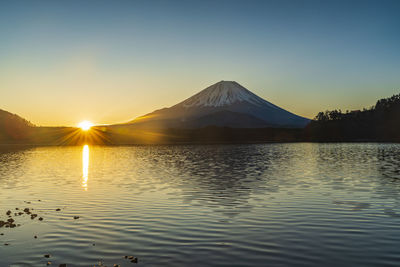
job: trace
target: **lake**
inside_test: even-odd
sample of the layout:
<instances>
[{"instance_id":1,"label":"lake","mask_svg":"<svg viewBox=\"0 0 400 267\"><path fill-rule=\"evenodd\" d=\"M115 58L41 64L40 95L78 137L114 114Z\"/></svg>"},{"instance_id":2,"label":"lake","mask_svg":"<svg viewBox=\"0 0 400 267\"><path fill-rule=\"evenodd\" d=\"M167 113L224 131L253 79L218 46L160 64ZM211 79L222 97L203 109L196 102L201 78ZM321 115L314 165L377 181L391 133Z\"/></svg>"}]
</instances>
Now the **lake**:
<instances>
[{"instance_id":1,"label":"lake","mask_svg":"<svg viewBox=\"0 0 400 267\"><path fill-rule=\"evenodd\" d=\"M107 265L136 266L123 257L128 254L138 258L138 265L151 266L400 266L400 144L325 144L296 143L289 144L145 146L22 147L14 146L0 146L0 220L8 220L6 213L10 209L17 228L0 227L0 266L45 266L49 260L54 267L66 262L68 266L92 266L102 260ZM39 216L33 219L23 211L26 207Z\"/></svg>"}]
</instances>

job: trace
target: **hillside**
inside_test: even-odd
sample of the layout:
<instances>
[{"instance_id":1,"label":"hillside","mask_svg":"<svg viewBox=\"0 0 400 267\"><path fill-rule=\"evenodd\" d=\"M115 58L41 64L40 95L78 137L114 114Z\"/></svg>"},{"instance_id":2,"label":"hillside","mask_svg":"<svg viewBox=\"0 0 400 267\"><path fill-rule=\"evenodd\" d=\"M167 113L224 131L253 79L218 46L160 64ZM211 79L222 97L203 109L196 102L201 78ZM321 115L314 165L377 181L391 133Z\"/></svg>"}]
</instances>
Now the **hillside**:
<instances>
[{"instance_id":1,"label":"hillside","mask_svg":"<svg viewBox=\"0 0 400 267\"><path fill-rule=\"evenodd\" d=\"M345 113L340 110L336 110L321 112L314 119L305 129L305 135L307 140L314 141L383 141L400 142L400 94L391 97L378 100L374 106L369 108L364 108L363 110L347 111Z\"/></svg>"},{"instance_id":2,"label":"hillside","mask_svg":"<svg viewBox=\"0 0 400 267\"><path fill-rule=\"evenodd\" d=\"M31 129L34 125L28 121L15 114L0 109L0 143L10 143L21 142L29 138Z\"/></svg>"}]
</instances>

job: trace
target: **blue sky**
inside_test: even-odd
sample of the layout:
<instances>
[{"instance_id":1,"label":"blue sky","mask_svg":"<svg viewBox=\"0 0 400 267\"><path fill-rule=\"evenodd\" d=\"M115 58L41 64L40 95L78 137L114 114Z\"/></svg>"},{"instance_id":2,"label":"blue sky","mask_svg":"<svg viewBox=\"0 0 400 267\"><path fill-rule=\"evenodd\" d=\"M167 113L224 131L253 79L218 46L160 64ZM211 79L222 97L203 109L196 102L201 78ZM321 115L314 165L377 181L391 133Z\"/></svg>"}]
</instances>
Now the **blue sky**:
<instances>
[{"instance_id":1,"label":"blue sky","mask_svg":"<svg viewBox=\"0 0 400 267\"><path fill-rule=\"evenodd\" d=\"M318 111L332 108L357 109L374 104L376 100L400 92L400 1L161 1L16 1L0 1L0 108L20 115L39 125L74 125L85 119L100 123L122 122L163 107L170 106L221 80L234 80L265 99L302 116L313 117Z\"/></svg>"}]
</instances>

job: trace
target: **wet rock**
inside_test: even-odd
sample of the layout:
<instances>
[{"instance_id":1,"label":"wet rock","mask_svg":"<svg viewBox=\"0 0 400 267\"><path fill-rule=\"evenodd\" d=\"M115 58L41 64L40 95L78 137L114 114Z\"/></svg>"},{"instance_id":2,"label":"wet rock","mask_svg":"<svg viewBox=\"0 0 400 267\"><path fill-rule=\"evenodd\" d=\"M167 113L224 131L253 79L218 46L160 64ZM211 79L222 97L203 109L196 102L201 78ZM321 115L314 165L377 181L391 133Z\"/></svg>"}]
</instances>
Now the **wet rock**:
<instances>
[{"instance_id":1,"label":"wet rock","mask_svg":"<svg viewBox=\"0 0 400 267\"><path fill-rule=\"evenodd\" d=\"M5 213L9 216L11 213L11 211L9 210Z\"/></svg>"},{"instance_id":2,"label":"wet rock","mask_svg":"<svg viewBox=\"0 0 400 267\"><path fill-rule=\"evenodd\" d=\"M37 239L38 238L35 234L34 238Z\"/></svg>"},{"instance_id":3,"label":"wet rock","mask_svg":"<svg viewBox=\"0 0 400 267\"><path fill-rule=\"evenodd\" d=\"M31 214L31 218L32 220L36 218L38 215L36 214Z\"/></svg>"},{"instance_id":4,"label":"wet rock","mask_svg":"<svg viewBox=\"0 0 400 267\"><path fill-rule=\"evenodd\" d=\"M77 216L72 217L75 219L79 219L81 217Z\"/></svg>"},{"instance_id":5,"label":"wet rock","mask_svg":"<svg viewBox=\"0 0 400 267\"><path fill-rule=\"evenodd\" d=\"M131 256L125 256L125 260L126 259L130 260L131 263L137 263L138 261L137 257Z\"/></svg>"},{"instance_id":6,"label":"wet rock","mask_svg":"<svg viewBox=\"0 0 400 267\"><path fill-rule=\"evenodd\" d=\"M59 267L67 267L67 264L59 264Z\"/></svg>"},{"instance_id":7,"label":"wet rock","mask_svg":"<svg viewBox=\"0 0 400 267\"><path fill-rule=\"evenodd\" d=\"M47 265L51 265L51 262L50 261L45 264Z\"/></svg>"},{"instance_id":8,"label":"wet rock","mask_svg":"<svg viewBox=\"0 0 400 267\"><path fill-rule=\"evenodd\" d=\"M4 235L4 233L0 233L0 235Z\"/></svg>"},{"instance_id":9,"label":"wet rock","mask_svg":"<svg viewBox=\"0 0 400 267\"><path fill-rule=\"evenodd\" d=\"M14 209L19 210L19 208L17 207Z\"/></svg>"},{"instance_id":10,"label":"wet rock","mask_svg":"<svg viewBox=\"0 0 400 267\"><path fill-rule=\"evenodd\" d=\"M44 257L46 258L50 258L52 256L49 254L45 254Z\"/></svg>"},{"instance_id":11,"label":"wet rock","mask_svg":"<svg viewBox=\"0 0 400 267\"><path fill-rule=\"evenodd\" d=\"M13 223L14 221L15 220L11 218L7 220L9 223Z\"/></svg>"},{"instance_id":12,"label":"wet rock","mask_svg":"<svg viewBox=\"0 0 400 267\"><path fill-rule=\"evenodd\" d=\"M38 218L39 221L43 221L43 218L41 217Z\"/></svg>"},{"instance_id":13,"label":"wet rock","mask_svg":"<svg viewBox=\"0 0 400 267\"><path fill-rule=\"evenodd\" d=\"M8 243L4 243L5 246L8 246L10 244Z\"/></svg>"},{"instance_id":14,"label":"wet rock","mask_svg":"<svg viewBox=\"0 0 400 267\"><path fill-rule=\"evenodd\" d=\"M114 264L113 267L120 267L120 265L118 264Z\"/></svg>"},{"instance_id":15,"label":"wet rock","mask_svg":"<svg viewBox=\"0 0 400 267\"><path fill-rule=\"evenodd\" d=\"M59 208L57 208L56 211L61 211L61 209Z\"/></svg>"}]
</instances>

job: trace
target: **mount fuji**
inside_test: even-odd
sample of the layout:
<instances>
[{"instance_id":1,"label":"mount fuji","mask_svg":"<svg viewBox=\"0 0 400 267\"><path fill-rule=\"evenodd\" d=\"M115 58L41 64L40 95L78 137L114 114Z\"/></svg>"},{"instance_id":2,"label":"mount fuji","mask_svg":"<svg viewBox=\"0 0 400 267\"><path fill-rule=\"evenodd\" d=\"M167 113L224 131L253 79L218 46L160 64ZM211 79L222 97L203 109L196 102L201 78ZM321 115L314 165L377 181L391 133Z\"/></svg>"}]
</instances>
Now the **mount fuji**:
<instances>
[{"instance_id":1,"label":"mount fuji","mask_svg":"<svg viewBox=\"0 0 400 267\"><path fill-rule=\"evenodd\" d=\"M127 123L133 126L155 128L199 128L209 126L214 126L238 128L262 128L269 127L300 128L304 127L309 123L309 119L296 115L277 106L261 98L234 81L221 81L210 86L189 98L169 108L165 108L158 110L137 118Z\"/></svg>"}]
</instances>

